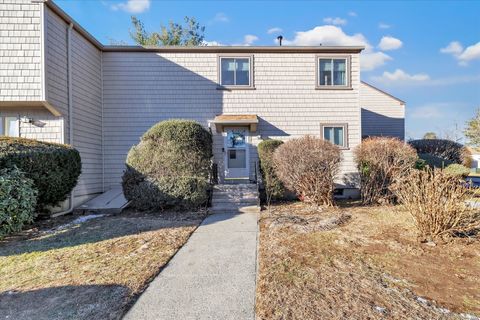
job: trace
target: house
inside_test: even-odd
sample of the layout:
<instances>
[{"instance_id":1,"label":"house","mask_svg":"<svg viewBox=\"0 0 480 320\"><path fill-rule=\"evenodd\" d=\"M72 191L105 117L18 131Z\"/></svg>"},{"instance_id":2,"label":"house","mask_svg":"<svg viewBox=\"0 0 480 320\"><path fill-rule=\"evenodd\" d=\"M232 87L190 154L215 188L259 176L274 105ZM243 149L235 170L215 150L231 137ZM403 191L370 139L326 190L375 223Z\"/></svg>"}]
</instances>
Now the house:
<instances>
[{"instance_id":1,"label":"house","mask_svg":"<svg viewBox=\"0 0 480 320\"><path fill-rule=\"evenodd\" d=\"M256 145L262 140L272 138L285 140L309 134L322 137L340 146L343 155L342 172L337 185L346 192L353 191L356 172L352 150L361 142L362 136L394 136L404 140L404 102L360 80L360 55L363 47L318 46L312 47L269 46L263 47L175 47L147 48L135 46L110 46L102 44L51 1L29 0L2 0L0 8L0 129L2 134L70 144L81 152L83 171L74 193L76 205L120 183L127 153L149 127L159 121L172 118L194 119L212 131L214 142L214 161L218 166L219 180L238 179L254 180L257 158Z\"/></svg>"}]
</instances>

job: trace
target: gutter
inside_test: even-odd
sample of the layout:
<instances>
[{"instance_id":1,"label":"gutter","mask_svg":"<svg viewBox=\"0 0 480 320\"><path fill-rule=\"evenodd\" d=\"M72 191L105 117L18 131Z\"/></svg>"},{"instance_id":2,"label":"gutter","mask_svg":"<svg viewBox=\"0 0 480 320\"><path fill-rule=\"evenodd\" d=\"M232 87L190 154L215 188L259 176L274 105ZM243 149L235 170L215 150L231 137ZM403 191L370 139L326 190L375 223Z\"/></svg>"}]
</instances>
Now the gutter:
<instances>
[{"instance_id":1,"label":"gutter","mask_svg":"<svg viewBox=\"0 0 480 320\"><path fill-rule=\"evenodd\" d=\"M67 34L67 80L68 102L68 117L69 129L68 127L69 135L69 139L68 143L72 146L74 141L73 128L73 106L72 77L72 58L71 49L72 37L73 23L70 23L66 30ZM66 210L52 214L52 217L55 217L67 214L72 212L74 208L74 189L71 190L69 197L69 206Z\"/></svg>"}]
</instances>

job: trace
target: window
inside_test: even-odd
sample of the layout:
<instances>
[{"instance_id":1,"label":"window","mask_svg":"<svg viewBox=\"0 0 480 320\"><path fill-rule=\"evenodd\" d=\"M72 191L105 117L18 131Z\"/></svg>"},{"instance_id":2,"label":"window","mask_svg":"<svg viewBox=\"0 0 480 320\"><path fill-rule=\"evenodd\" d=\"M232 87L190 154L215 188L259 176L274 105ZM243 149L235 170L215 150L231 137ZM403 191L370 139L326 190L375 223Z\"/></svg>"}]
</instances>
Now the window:
<instances>
[{"instance_id":1,"label":"window","mask_svg":"<svg viewBox=\"0 0 480 320\"><path fill-rule=\"evenodd\" d=\"M229 87L252 87L251 66L251 57L220 57L220 64L219 81L222 86Z\"/></svg>"},{"instance_id":2,"label":"window","mask_svg":"<svg viewBox=\"0 0 480 320\"><path fill-rule=\"evenodd\" d=\"M347 130L347 126L346 124L334 125L328 124L324 124L326 125L321 125L321 131L323 139L329 141L333 144L338 146L342 148L347 148L348 146Z\"/></svg>"},{"instance_id":3,"label":"window","mask_svg":"<svg viewBox=\"0 0 480 320\"><path fill-rule=\"evenodd\" d=\"M2 135L14 137L19 137L19 125L18 118L16 117L7 117L1 118L0 116L0 135Z\"/></svg>"},{"instance_id":4,"label":"window","mask_svg":"<svg viewBox=\"0 0 480 320\"><path fill-rule=\"evenodd\" d=\"M333 58L322 57L318 57L317 84L317 88L349 88L350 84L349 78L349 58L345 57Z\"/></svg>"}]
</instances>

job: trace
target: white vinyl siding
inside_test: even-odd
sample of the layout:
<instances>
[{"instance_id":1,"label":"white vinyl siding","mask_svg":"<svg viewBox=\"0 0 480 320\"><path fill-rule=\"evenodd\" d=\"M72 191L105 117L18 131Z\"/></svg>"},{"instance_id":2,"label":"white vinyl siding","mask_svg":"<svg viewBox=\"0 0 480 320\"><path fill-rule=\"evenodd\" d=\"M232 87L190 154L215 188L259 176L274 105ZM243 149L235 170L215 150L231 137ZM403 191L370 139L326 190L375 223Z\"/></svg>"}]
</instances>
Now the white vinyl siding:
<instances>
[{"instance_id":1,"label":"white vinyl siding","mask_svg":"<svg viewBox=\"0 0 480 320\"><path fill-rule=\"evenodd\" d=\"M401 102L385 93L378 90L362 82L360 86L360 99L362 126L362 137L373 136L387 136L396 137L402 140L405 140L405 105Z\"/></svg>"},{"instance_id":2,"label":"white vinyl siding","mask_svg":"<svg viewBox=\"0 0 480 320\"><path fill-rule=\"evenodd\" d=\"M219 114L257 114L260 120L257 132L251 134L251 141L255 146L261 141L260 137L286 140L309 134L320 137L319 123L348 123L348 138L350 150L343 150L342 174L352 174L356 172L352 150L360 141L359 77L360 73L358 53L351 56L351 80L352 90L315 90L316 72L316 55L307 53L254 53L255 90L217 90L217 71L218 60L216 54L197 53L105 52L103 62L105 170L105 181L107 186L120 183L128 151L148 128L159 121L172 118L180 118L197 120L205 126ZM222 133L217 133L212 125L214 137L214 160L219 166L219 174L223 174L224 152L224 141ZM250 172L253 177L255 171L254 166L257 157L256 148L250 148Z\"/></svg>"},{"instance_id":3,"label":"white vinyl siding","mask_svg":"<svg viewBox=\"0 0 480 320\"><path fill-rule=\"evenodd\" d=\"M75 197L82 197L99 193L103 191L102 126L102 93L101 68L102 52L75 30L71 30L71 45L72 115L68 114L68 49L67 34L68 24L51 10L47 8L46 13L47 20L46 69L47 100L61 112L64 119L64 142L70 144L69 137L69 117L73 116L73 145L80 153L82 160L82 172L75 190Z\"/></svg>"}]
</instances>

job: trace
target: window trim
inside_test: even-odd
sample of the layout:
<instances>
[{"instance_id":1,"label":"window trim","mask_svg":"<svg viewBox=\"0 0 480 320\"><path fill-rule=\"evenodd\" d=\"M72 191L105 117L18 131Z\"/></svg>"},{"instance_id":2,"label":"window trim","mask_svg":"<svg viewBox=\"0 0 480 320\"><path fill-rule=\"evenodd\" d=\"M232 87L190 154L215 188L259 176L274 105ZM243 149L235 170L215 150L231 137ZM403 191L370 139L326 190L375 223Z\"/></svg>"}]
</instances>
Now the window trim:
<instances>
[{"instance_id":1,"label":"window trim","mask_svg":"<svg viewBox=\"0 0 480 320\"><path fill-rule=\"evenodd\" d=\"M254 58L253 54L249 55L227 54L222 54L217 56L217 81L218 85L217 89L224 90L250 90L255 89L254 82L253 72ZM223 58L230 59L249 59L249 85L222 85L221 73L222 75L221 63Z\"/></svg>"},{"instance_id":2,"label":"window trim","mask_svg":"<svg viewBox=\"0 0 480 320\"><path fill-rule=\"evenodd\" d=\"M315 89L320 90L352 90L351 61L351 55L331 55L317 54L315 57ZM346 63L346 85L320 85L319 81L320 71L319 69L320 65L320 59L345 59ZM332 82L333 84L333 77Z\"/></svg>"},{"instance_id":3,"label":"window trim","mask_svg":"<svg viewBox=\"0 0 480 320\"><path fill-rule=\"evenodd\" d=\"M321 137L324 141L325 140L324 133L324 129L327 127L342 127L343 129L343 140L344 142L343 146L337 145L341 150L345 150L349 149L348 130L348 123L321 123L320 126L320 131Z\"/></svg>"}]
</instances>

